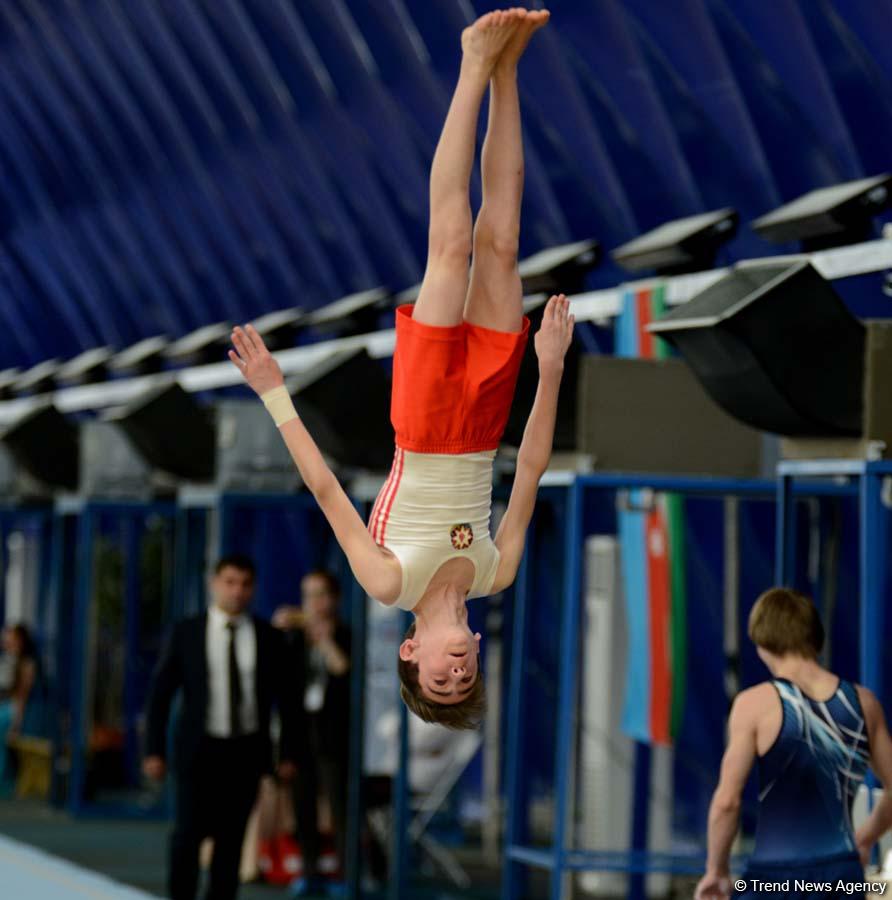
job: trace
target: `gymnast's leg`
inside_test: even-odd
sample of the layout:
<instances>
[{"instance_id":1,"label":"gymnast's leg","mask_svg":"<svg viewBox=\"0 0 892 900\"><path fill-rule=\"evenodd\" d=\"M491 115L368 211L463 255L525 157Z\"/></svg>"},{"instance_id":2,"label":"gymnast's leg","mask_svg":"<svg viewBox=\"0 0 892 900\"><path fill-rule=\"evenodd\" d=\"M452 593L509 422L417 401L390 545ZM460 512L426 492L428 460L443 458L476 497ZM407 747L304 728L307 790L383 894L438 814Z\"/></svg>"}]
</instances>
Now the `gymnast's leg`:
<instances>
[{"instance_id":1,"label":"gymnast's leg","mask_svg":"<svg viewBox=\"0 0 892 900\"><path fill-rule=\"evenodd\" d=\"M490 86L490 101L487 131L482 154L483 200L473 234L473 263L464 317L470 323L500 331L519 332L522 324L522 289L517 267L517 260L524 168L520 110L517 82L517 64L534 32L548 22L548 11L529 11L506 46L493 71Z\"/></svg>"},{"instance_id":2,"label":"gymnast's leg","mask_svg":"<svg viewBox=\"0 0 892 900\"><path fill-rule=\"evenodd\" d=\"M462 33L463 56L459 78L432 163L430 178L430 214L428 259L421 290L411 317L425 324L440 326L453 326L461 323L468 289L468 267L471 250L472 226L469 192L470 177L474 158L477 123L482 99L499 58L527 14L525 10L514 9L485 14Z\"/></svg>"}]
</instances>

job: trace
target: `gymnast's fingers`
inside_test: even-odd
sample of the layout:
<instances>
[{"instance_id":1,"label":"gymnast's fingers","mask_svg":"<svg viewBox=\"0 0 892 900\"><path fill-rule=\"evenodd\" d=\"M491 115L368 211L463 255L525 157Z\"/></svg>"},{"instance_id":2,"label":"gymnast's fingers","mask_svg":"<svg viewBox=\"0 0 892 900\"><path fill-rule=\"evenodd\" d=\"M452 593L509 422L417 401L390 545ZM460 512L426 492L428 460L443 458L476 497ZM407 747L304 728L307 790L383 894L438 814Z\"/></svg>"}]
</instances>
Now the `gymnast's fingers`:
<instances>
[{"instance_id":1,"label":"gymnast's fingers","mask_svg":"<svg viewBox=\"0 0 892 900\"><path fill-rule=\"evenodd\" d=\"M240 327L236 326L233 331L232 336L232 340L241 358L246 364L254 354L253 347L248 341L244 332Z\"/></svg>"},{"instance_id":2,"label":"gymnast's fingers","mask_svg":"<svg viewBox=\"0 0 892 900\"><path fill-rule=\"evenodd\" d=\"M240 371L245 372L246 364L236 352L232 350L228 350L228 355L229 359L238 367Z\"/></svg>"},{"instance_id":3,"label":"gymnast's fingers","mask_svg":"<svg viewBox=\"0 0 892 900\"><path fill-rule=\"evenodd\" d=\"M252 328L249 324L243 328L237 326L237 329L243 340L251 355L255 355L259 352L259 348L257 342L252 334Z\"/></svg>"},{"instance_id":4,"label":"gymnast's fingers","mask_svg":"<svg viewBox=\"0 0 892 900\"><path fill-rule=\"evenodd\" d=\"M248 338L251 342L255 351L258 353L264 353L268 352L264 341L260 334L252 324L247 324L245 331Z\"/></svg>"}]
</instances>

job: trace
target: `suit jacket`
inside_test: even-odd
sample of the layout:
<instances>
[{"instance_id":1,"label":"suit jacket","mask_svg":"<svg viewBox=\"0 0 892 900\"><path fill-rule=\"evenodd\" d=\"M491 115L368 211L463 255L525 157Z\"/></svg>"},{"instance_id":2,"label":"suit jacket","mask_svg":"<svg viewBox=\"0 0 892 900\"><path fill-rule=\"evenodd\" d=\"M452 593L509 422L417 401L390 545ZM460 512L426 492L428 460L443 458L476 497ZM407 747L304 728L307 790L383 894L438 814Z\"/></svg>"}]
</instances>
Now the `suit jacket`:
<instances>
[{"instance_id":1,"label":"suit jacket","mask_svg":"<svg viewBox=\"0 0 892 900\"><path fill-rule=\"evenodd\" d=\"M167 757L167 727L171 704L177 691L182 690L182 703L174 734L174 761L177 769L188 769L197 763L202 739L205 734L209 691L206 646L207 613L175 622L154 674L147 706L146 754ZM270 721L273 706L278 706L281 722L279 760L297 761L298 741L303 722L301 676L287 651L281 633L265 622L252 616L257 645L255 682L259 737L263 745L263 765L270 770L273 761Z\"/></svg>"}]
</instances>

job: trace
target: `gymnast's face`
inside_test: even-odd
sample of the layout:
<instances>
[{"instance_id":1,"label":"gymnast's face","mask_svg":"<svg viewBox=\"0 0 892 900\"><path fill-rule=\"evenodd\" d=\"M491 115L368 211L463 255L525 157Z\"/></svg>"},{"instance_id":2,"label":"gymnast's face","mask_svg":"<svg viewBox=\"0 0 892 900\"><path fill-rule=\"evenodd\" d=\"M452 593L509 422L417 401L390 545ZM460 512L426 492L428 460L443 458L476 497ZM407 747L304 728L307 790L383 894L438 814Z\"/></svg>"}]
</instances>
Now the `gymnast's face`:
<instances>
[{"instance_id":1,"label":"gymnast's face","mask_svg":"<svg viewBox=\"0 0 892 900\"><path fill-rule=\"evenodd\" d=\"M419 682L423 695L433 702L452 705L463 701L469 694L477 677L479 664L479 643L482 635L473 633L466 625L430 626L417 629L414 638L405 640L400 648L400 659L417 663L419 670Z\"/></svg>"}]
</instances>

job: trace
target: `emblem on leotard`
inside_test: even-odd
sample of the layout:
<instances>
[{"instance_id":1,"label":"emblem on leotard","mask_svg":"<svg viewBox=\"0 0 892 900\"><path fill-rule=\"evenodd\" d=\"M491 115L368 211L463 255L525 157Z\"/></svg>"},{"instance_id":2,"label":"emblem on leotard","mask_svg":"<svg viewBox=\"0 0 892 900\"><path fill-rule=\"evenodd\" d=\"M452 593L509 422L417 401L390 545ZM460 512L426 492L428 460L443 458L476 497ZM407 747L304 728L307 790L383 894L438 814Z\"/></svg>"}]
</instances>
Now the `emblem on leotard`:
<instances>
[{"instance_id":1,"label":"emblem on leotard","mask_svg":"<svg viewBox=\"0 0 892 900\"><path fill-rule=\"evenodd\" d=\"M454 526L451 530L450 535L453 547L460 550L467 549L473 543L473 531L470 523L463 523Z\"/></svg>"}]
</instances>

